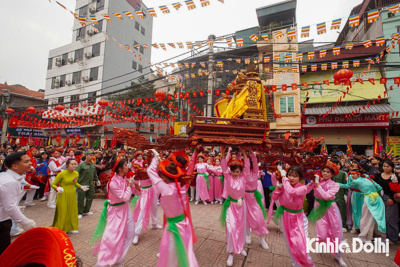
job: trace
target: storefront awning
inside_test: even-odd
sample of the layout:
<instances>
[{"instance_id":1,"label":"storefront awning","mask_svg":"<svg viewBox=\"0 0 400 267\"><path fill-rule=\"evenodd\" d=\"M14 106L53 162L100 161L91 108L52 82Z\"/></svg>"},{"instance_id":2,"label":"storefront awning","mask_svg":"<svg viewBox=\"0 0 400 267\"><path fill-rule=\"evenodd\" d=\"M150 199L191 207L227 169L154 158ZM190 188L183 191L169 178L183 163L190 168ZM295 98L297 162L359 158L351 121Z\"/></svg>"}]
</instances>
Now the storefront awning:
<instances>
[{"instance_id":1,"label":"storefront awning","mask_svg":"<svg viewBox=\"0 0 400 267\"><path fill-rule=\"evenodd\" d=\"M395 112L395 110L388 104L377 104L375 105L370 105L370 107L367 107L367 105L351 105L338 107L329 114L350 114L355 111L357 111L361 108L360 114L382 114ZM330 110L331 107L315 107L311 108L306 108L305 111L305 115L322 115L326 113Z\"/></svg>"}]
</instances>

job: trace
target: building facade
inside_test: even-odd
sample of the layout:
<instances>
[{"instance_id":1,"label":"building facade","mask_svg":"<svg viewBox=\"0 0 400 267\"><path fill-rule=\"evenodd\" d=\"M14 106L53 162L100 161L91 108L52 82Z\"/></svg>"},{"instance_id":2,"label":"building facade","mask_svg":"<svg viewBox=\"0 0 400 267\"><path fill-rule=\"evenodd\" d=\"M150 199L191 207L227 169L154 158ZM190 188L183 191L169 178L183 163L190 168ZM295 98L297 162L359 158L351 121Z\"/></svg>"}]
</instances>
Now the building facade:
<instances>
[{"instance_id":1,"label":"building facade","mask_svg":"<svg viewBox=\"0 0 400 267\"><path fill-rule=\"evenodd\" d=\"M151 60L151 52L153 17L147 13L147 7L139 0L77 0L75 13L81 18L86 18L86 26L82 26L78 20L74 20L72 40L70 44L51 50L49 54L45 91L45 98L50 105L59 104L73 104L94 103L102 95L116 91L130 86L132 81L143 75L147 78L150 72L149 64ZM139 18L134 10L142 10L144 18ZM95 16L99 24L93 24L90 16ZM108 14L112 22L109 22L104 18L103 14ZM113 13L120 13L122 19L118 19ZM124 12L130 12L133 19L127 16ZM131 51L126 50L128 45Z\"/></svg>"}]
</instances>

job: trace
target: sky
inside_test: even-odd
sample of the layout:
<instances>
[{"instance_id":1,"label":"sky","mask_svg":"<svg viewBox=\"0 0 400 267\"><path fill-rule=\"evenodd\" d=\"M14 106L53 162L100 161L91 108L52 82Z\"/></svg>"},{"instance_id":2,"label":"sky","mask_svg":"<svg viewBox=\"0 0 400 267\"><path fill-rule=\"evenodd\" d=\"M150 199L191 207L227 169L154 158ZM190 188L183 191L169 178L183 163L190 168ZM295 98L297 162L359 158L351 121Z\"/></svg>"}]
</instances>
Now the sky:
<instances>
[{"instance_id":1,"label":"sky","mask_svg":"<svg viewBox=\"0 0 400 267\"><path fill-rule=\"evenodd\" d=\"M72 39L73 16L58 5L52 0L0 0L0 58L0 83L20 84L32 90L44 89L46 75L49 50L68 44ZM199 0L193 0L197 8L193 10L187 10L183 0L143 0L144 4L148 7L155 7L158 17L153 19L153 43L171 43L204 40L211 34L218 36L234 33L236 31L258 26L256 8L280 2L282 0L225 0L224 4L216 0L209 0L211 5L202 8ZM311 25L310 38L299 38L300 42L311 38L318 42L334 42L339 34L335 31L330 31L330 22L335 19L342 18L341 31L352 8L362 2L362 0L297 0L297 15L298 37L301 27ZM162 61L187 51L186 49L179 49L167 48L167 53L161 49L153 49L151 62L154 63ZM327 22L327 33L319 36L316 33L316 23ZM58 0L70 10L75 10L75 0ZM172 13L162 14L158 7L166 4ZM176 11L171 4L180 1L183 5L180 10Z\"/></svg>"}]
</instances>

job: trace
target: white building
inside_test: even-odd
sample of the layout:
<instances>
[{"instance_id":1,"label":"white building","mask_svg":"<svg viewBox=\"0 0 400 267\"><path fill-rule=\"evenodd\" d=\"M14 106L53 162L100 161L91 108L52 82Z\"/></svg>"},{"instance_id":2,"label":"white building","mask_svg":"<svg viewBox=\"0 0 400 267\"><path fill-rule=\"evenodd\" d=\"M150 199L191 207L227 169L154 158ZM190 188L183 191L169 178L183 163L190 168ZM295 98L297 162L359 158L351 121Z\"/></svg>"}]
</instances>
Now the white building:
<instances>
[{"instance_id":1,"label":"white building","mask_svg":"<svg viewBox=\"0 0 400 267\"><path fill-rule=\"evenodd\" d=\"M69 103L74 105L79 103L94 103L102 94L111 92L125 88L131 85L131 81L143 75L147 78L150 71L152 34L153 18L147 11L147 7L139 0L77 0L75 13L80 17L84 17L88 20L86 27L82 26L78 20L74 20L72 42L64 46L51 50L49 54L45 91L45 98L50 105L63 102L67 107ZM144 18L138 18L135 10L142 10ZM92 24L90 16L95 16L99 24ZM108 14L112 22L107 22L103 15ZM122 20L113 15L116 11L121 14ZM130 18L124 12L131 12L134 19ZM130 46L131 51L126 50L125 44ZM92 30L94 25L99 33ZM108 41L103 33L107 33ZM147 50L143 45L148 44ZM123 51L119 44L123 44ZM134 48L135 44L139 46Z\"/></svg>"}]
</instances>

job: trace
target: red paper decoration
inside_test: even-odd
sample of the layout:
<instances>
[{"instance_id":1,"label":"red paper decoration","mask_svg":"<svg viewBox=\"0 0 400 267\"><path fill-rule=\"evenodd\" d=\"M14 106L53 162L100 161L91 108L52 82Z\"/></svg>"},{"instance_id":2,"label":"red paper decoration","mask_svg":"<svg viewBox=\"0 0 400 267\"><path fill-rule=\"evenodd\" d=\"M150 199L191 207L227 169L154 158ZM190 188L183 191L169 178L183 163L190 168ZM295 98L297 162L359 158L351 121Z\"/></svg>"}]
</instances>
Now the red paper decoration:
<instances>
[{"instance_id":1,"label":"red paper decoration","mask_svg":"<svg viewBox=\"0 0 400 267\"><path fill-rule=\"evenodd\" d=\"M109 105L109 102L107 100L103 99L101 99L100 101L99 99L98 105L99 105L103 108Z\"/></svg>"},{"instance_id":2,"label":"red paper decoration","mask_svg":"<svg viewBox=\"0 0 400 267\"><path fill-rule=\"evenodd\" d=\"M13 114L15 112L12 108L8 108L4 111L8 114Z\"/></svg>"},{"instance_id":3,"label":"red paper decoration","mask_svg":"<svg viewBox=\"0 0 400 267\"><path fill-rule=\"evenodd\" d=\"M333 77L335 81L339 81L339 83L346 85L350 85L350 79L353 75L353 72L349 69L341 69L335 73Z\"/></svg>"},{"instance_id":4,"label":"red paper decoration","mask_svg":"<svg viewBox=\"0 0 400 267\"><path fill-rule=\"evenodd\" d=\"M56 104L55 109L60 112L66 108L62 105L57 105Z\"/></svg>"},{"instance_id":5,"label":"red paper decoration","mask_svg":"<svg viewBox=\"0 0 400 267\"><path fill-rule=\"evenodd\" d=\"M28 113L36 113L37 109L33 107L28 107L27 110Z\"/></svg>"},{"instance_id":6,"label":"red paper decoration","mask_svg":"<svg viewBox=\"0 0 400 267\"><path fill-rule=\"evenodd\" d=\"M166 96L166 92L160 89L159 89L155 92L155 96L158 101L162 101L165 97Z\"/></svg>"}]
</instances>

